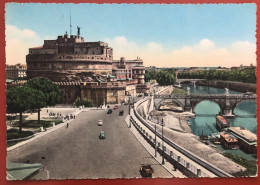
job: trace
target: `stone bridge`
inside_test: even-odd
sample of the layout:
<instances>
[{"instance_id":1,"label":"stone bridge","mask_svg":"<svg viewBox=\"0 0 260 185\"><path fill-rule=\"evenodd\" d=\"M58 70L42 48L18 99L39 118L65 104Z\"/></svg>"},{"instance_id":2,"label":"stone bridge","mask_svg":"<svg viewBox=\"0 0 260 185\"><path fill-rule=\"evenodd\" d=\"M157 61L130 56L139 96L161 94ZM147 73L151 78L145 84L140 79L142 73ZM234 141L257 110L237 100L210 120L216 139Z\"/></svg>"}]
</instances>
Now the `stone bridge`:
<instances>
[{"instance_id":1,"label":"stone bridge","mask_svg":"<svg viewBox=\"0 0 260 185\"><path fill-rule=\"evenodd\" d=\"M194 84L195 84L199 81L203 81L206 79L182 79L176 78L175 81L175 85L179 86L182 82L190 82Z\"/></svg>"},{"instance_id":2,"label":"stone bridge","mask_svg":"<svg viewBox=\"0 0 260 185\"><path fill-rule=\"evenodd\" d=\"M157 111L160 107L162 102L166 100L171 100L175 102L182 107L183 112L184 111L192 111L194 114L195 107L201 102L206 100L215 102L215 103L219 105L222 114L226 116L230 116L234 115L234 110L238 104L244 101L252 101L256 103L256 94L249 94L251 95L243 94L204 94L178 95L157 95L155 94L153 98L154 98L154 107Z\"/></svg>"}]
</instances>

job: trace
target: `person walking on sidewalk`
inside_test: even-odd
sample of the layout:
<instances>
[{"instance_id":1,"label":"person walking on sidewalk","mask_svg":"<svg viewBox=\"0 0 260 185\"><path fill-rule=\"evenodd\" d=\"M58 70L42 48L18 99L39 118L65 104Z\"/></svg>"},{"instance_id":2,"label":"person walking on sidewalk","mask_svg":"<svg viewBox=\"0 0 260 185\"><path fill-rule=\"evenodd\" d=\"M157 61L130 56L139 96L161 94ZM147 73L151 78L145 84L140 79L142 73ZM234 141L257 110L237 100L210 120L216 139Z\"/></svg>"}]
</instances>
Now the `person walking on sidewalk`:
<instances>
[{"instance_id":1,"label":"person walking on sidewalk","mask_svg":"<svg viewBox=\"0 0 260 185\"><path fill-rule=\"evenodd\" d=\"M70 127L69 126L69 123L67 121L67 125L66 128Z\"/></svg>"}]
</instances>

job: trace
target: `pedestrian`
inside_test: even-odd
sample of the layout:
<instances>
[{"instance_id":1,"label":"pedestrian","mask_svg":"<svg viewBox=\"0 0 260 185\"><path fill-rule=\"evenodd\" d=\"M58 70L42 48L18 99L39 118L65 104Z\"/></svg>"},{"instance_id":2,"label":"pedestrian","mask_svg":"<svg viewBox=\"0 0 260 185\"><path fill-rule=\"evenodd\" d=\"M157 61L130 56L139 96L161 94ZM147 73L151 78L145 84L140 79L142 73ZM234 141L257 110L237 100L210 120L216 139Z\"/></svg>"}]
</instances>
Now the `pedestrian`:
<instances>
[{"instance_id":1,"label":"pedestrian","mask_svg":"<svg viewBox=\"0 0 260 185\"><path fill-rule=\"evenodd\" d=\"M48 114L48 110L47 108L47 112Z\"/></svg>"},{"instance_id":2,"label":"pedestrian","mask_svg":"<svg viewBox=\"0 0 260 185\"><path fill-rule=\"evenodd\" d=\"M75 118L75 113L74 115L74 120Z\"/></svg>"},{"instance_id":3,"label":"pedestrian","mask_svg":"<svg viewBox=\"0 0 260 185\"><path fill-rule=\"evenodd\" d=\"M177 169L177 165L178 164L174 163L174 171L178 170Z\"/></svg>"},{"instance_id":4,"label":"pedestrian","mask_svg":"<svg viewBox=\"0 0 260 185\"><path fill-rule=\"evenodd\" d=\"M67 121L67 125L66 128L70 127L69 126L69 123Z\"/></svg>"}]
</instances>

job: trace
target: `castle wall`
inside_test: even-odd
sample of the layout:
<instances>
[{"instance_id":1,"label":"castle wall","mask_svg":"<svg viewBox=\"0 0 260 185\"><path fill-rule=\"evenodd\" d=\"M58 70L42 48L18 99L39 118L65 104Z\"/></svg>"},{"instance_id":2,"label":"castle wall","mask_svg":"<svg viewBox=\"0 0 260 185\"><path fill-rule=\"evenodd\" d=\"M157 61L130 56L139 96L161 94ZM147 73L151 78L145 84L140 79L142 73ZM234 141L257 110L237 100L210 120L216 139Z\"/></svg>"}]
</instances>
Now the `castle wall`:
<instances>
[{"instance_id":1,"label":"castle wall","mask_svg":"<svg viewBox=\"0 0 260 185\"><path fill-rule=\"evenodd\" d=\"M62 97L61 95L61 100L60 104L73 104L78 96L79 98L80 96L80 86L78 85L59 85L60 91L61 89Z\"/></svg>"}]
</instances>

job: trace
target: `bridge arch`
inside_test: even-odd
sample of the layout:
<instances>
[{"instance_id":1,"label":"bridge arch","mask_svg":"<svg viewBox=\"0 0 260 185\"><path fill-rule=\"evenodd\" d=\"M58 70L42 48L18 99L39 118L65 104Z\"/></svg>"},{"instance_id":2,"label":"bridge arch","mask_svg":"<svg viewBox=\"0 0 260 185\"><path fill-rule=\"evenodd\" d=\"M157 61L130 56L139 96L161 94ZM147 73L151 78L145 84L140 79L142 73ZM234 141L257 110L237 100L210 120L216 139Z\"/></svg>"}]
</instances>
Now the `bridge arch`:
<instances>
[{"instance_id":1,"label":"bridge arch","mask_svg":"<svg viewBox=\"0 0 260 185\"><path fill-rule=\"evenodd\" d=\"M213 99L202 99L200 100L195 102L192 106L192 112L195 113L195 110L196 106L202 102L207 101L213 102L219 106L220 110L220 111L222 114L224 110L224 106L223 108L222 105L217 101Z\"/></svg>"},{"instance_id":2,"label":"bridge arch","mask_svg":"<svg viewBox=\"0 0 260 185\"><path fill-rule=\"evenodd\" d=\"M233 105L232 110L232 114L234 114L234 112L238 105L245 102L250 102L255 103L256 107L257 105L257 104L256 100L252 100L248 99L250 100L242 100L238 101Z\"/></svg>"},{"instance_id":3,"label":"bridge arch","mask_svg":"<svg viewBox=\"0 0 260 185\"><path fill-rule=\"evenodd\" d=\"M156 108L158 111L162 103L166 100L170 100L178 104L182 109L183 112L184 110L184 106L179 100L170 98L165 98L161 100L157 103Z\"/></svg>"}]
</instances>

